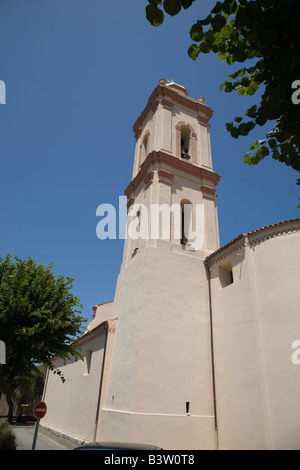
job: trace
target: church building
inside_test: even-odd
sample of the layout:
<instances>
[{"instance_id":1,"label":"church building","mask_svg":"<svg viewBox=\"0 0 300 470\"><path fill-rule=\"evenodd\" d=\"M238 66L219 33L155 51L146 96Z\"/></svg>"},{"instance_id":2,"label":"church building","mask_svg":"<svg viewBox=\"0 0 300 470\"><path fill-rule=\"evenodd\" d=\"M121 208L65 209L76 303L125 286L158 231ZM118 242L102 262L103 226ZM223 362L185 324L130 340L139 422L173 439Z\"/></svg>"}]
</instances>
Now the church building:
<instances>
[{"instance_id":1,"label":"church building","mask_svg":"<svg viewBox=\"0 0 300 470\"><path fill-rule=\"evenodd\" d=\"M114 301L94 306L93 319L79 343L85 361L70 359L65 363L59 358L53 358L53 364L63 372L66 383L50 371L47 376L43 398L49 409L41 424L47 432L62 436L73 442L124 442L154 445L167 450L238 449L300 449L300 366L297 354L297 343L300 352L300 300L299 277L300 253L300 220L282 221L239 236L220 248L216 190L220 176L213 171L209 131L212 112L203 98L192 99L183 86L161 79L133 127L136 140L132 179L124 192L128 200L128 227L135 227L137 235L146 225L149 236L127 236Z\"/></svg>"}]
</instances>

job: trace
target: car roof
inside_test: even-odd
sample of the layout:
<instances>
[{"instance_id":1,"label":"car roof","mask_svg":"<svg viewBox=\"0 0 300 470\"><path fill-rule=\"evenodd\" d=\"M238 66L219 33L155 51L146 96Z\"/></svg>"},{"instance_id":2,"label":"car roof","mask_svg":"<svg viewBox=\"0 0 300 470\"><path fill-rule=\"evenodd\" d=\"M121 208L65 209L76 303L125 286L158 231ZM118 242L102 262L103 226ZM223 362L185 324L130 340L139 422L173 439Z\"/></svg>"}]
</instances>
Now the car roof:
<instances>
[{"instance_id":1,"label":"car roof","mask_svg":"<svg viewBox=\"0 0 300 470\"><path fill-rule=\"evenodd\" d=\"M87 450L91 449L98 450L108 450L112 449L119 450L133 449L140 450L157 450L162 448L156 446L145 444L136 443L120 442L98 442L94 443L84 444L75 448L74 450Z\"/></svg>"}]
</instances>

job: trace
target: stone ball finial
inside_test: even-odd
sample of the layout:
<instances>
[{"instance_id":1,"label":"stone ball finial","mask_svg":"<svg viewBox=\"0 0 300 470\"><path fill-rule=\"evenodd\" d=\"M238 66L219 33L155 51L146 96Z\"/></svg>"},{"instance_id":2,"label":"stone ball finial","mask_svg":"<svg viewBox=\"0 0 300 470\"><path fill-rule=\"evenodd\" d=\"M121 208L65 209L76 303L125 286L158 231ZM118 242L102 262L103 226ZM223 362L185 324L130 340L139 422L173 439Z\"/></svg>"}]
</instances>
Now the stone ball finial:
<instances>
[{"instance_id":1,"label":"stone ball finial","mask_svg":"<svg viewBox=\"0 0 300 470\"><path fill-rule=\"evenodd\" d=\"M166 85L167 82L166 79L163 78L159 80L159 84L162 85Z\"/></svg>"}]
</instances>

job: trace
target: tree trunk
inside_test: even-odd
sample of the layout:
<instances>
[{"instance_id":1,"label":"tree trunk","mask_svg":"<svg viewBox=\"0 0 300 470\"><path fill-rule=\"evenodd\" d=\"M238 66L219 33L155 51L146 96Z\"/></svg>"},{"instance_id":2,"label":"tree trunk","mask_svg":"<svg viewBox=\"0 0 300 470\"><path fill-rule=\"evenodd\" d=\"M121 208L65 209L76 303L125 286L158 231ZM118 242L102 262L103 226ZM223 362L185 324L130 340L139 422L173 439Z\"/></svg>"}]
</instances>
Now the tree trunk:
<instances>
[{"instance_id":1,"label":"tree trunk","mask_svg":"<svg viewBox=\"0 0 300 470\"><path fill-rule=\"evenodd\" d=\"M9 424L12 424L13 416L14 406L14 402L12 400L11 395L12 394L8 393L6 395L6 401L8 405L8 409L9 408L7 417Z\"/></svg>"}]
</instances>

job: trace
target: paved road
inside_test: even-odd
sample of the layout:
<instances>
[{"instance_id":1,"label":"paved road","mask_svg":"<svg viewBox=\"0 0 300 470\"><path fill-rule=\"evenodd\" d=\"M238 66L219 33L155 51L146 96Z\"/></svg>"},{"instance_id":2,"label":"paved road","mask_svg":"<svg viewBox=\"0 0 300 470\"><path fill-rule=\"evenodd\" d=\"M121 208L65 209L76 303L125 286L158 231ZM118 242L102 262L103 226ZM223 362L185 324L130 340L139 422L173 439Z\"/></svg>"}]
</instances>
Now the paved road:
<instances>
[{"instance_id":1,"label":"paved road","mask_svg":"<svg viewBox=\"0 0 300 470\"><path fill-rule=\"evenodd\" d=\"M17 450L32 450L33 437L34 433L35 425L13 425L9 427L14 433L16 437L17 443ZM61 445L51 440L50 438L39 431L37 438L36 445L36 450L69 450Z\"/></svg>"}]
</instances>

